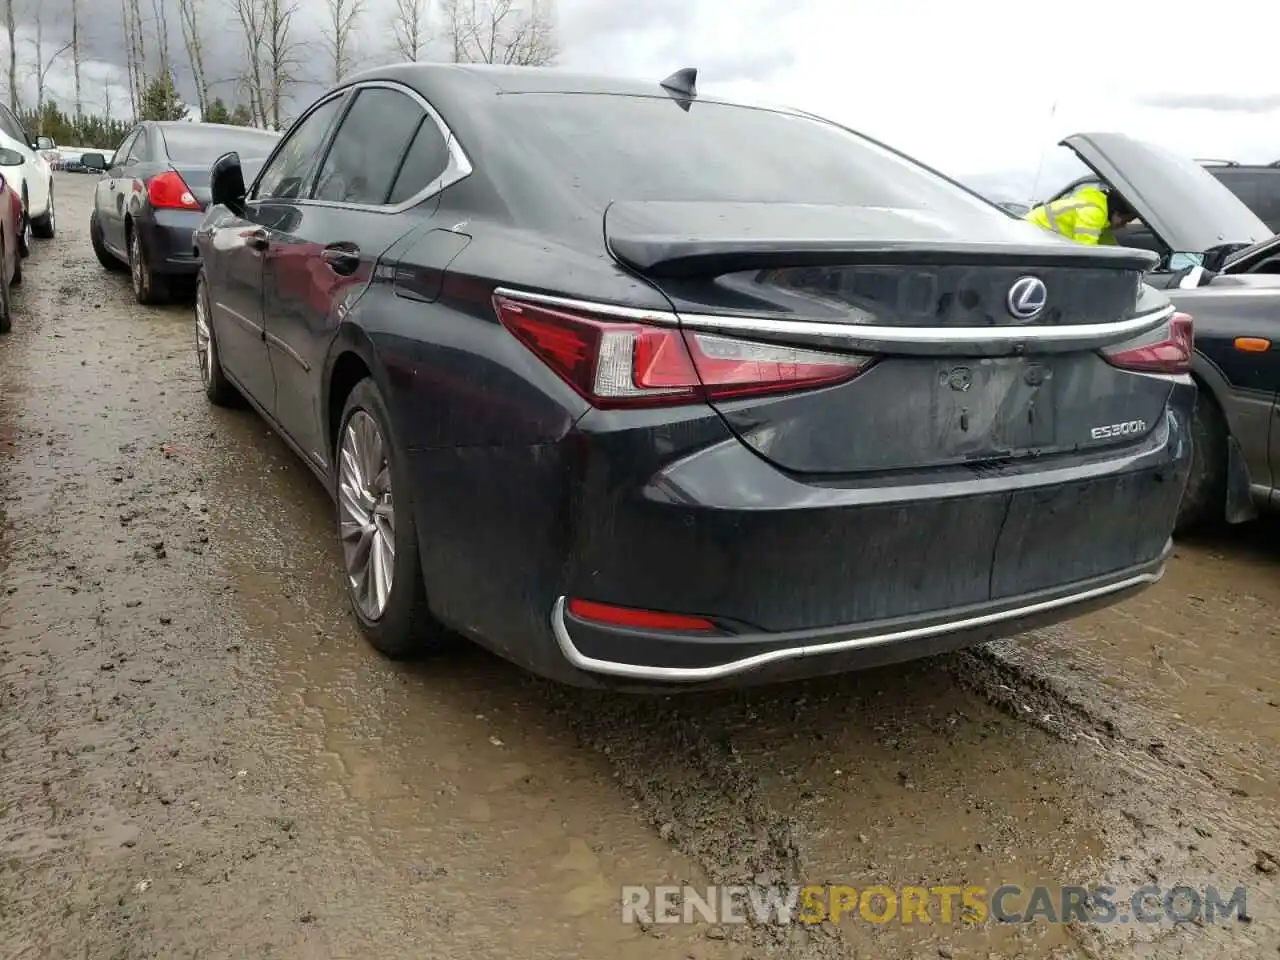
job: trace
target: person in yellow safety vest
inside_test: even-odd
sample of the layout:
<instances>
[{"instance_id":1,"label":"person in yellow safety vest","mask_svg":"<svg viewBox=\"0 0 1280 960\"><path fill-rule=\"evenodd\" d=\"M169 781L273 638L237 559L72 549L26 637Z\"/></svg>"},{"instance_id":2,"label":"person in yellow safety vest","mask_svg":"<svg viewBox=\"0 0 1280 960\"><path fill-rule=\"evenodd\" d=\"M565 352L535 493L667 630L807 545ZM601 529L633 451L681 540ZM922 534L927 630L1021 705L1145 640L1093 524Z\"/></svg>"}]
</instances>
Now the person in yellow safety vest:
<instances>
[{"instance_id":1,"label":"person in yellow safety vest","mask_svg":"<svg viewBox=\"0 0 1280 960\"><path fill-rule=\"evenodd\" d=\"M1067 195L1031 210L1023 219L1079 243L1090 245L1116 245L1113 231L1137 219L1136 211L1114 190L1105 190L1093 185L1084 185Z\"/></svg>"}]
</instances>

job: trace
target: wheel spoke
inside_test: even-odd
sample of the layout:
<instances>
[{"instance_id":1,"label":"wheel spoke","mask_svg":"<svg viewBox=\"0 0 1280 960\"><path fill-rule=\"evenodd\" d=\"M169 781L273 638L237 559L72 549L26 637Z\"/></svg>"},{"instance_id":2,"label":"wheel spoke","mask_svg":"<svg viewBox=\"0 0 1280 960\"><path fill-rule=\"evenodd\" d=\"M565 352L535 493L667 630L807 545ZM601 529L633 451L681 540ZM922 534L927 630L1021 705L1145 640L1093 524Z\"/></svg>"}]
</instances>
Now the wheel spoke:
<instances>
[{"instance_id":1,"label":"wheel spoke","mask_svg":"<svg viewBox=\"0 0 1280 960\"><path fill-rule=\"evenodd\" d=\"M393 587L395 558L395 517L385 439L377 422L366 410L357 410L348 419L343 429L338 468L339 534L353 600L365 617L376 621L384 613Z\"/></svg>"},{"instance_id":2,"label":"wheel spoke","mask_svg":"<svg viewBox=\"0 0 1280 960\"><path fill-rule=\"evenodd\" d=\"M344 479L339 486L340 504L350 516L352 520L362 526L368 526L370 522L370 514L366 504L363 492Z\"/></svg>"}]
</instances>

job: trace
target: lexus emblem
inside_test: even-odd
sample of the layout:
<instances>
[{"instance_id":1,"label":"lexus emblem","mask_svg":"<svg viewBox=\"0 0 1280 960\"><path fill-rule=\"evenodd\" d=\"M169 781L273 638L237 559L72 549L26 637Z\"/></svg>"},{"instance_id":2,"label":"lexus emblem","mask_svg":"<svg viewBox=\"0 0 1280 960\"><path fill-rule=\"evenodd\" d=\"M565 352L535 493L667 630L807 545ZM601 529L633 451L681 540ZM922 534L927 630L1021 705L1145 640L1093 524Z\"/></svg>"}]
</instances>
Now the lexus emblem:
<instances>
[{"instance_id":1,"label":"lexus emblem","mask_svg":"<svg viewBox=\"0 0 1280 960\"><path fill-rule=\"evenodd\" d=\"M1018 320L1027 321L1034 319L1044 310L1047 302L1047 288L1043 281L1033 276L1023 276L1016 280L1010 288L1007 297L1007 307L1011 315Z\"/></svg>"}]
</instances>

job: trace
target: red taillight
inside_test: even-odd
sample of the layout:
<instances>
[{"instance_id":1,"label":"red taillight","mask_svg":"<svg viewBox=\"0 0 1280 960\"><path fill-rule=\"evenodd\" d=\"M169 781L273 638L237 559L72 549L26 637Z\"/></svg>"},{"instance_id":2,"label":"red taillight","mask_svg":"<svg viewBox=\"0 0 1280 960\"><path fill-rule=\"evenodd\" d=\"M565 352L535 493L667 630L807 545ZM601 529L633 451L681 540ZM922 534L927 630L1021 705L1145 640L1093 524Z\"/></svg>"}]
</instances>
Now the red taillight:
<instances>
[{"instance_id":1,"label":"red taillight","mask_svg":"<svg viewBox=\"0 0 1280 960\"><path fill-rule=\"evenodd\" d=\"M152 208L167 209L202 210L201 206L180 174L175 171L168 171L153 178L148 185L149 202Z\"/></svg>"},{"instance_id":2,"label":"red taillight","mask_svg":"<svg viewBox=\"0 0 1280 960\"><path fill-rule=\"evenodd\" d=\"M837 383L853 378L873 361L865 355L827 353L641 323L601 319L495 295L494 308L506 328L586 399L600 407L649 406L731 398L803 389Z\"/></svg>"},{"instance_id":3,"label":"red taillight","mask_svg":"<svg viewBox=\"0 0 1280 960\"><path fill-rule=\"evenodd\" d=\"M1131 371L1174 375L1190 373L1194 347L1193 320L1189 314L1176 313L1170 318L1163 339L1134 347L1103 350L1103 356L1113 366Z\"/></svg>"},{"instance_id":4,"label":"red taillight","mask_svg":"<svg viewBox=\"0 0 1280 960\"><path fill-rule=\"evenodd\" d=\"M660 612L624 607L578 599L569 599L568 610L574 617L604 625L628 628L685 632L705 632L717 630L715 624L705 617Z\"/></svg>"}]
</instances>

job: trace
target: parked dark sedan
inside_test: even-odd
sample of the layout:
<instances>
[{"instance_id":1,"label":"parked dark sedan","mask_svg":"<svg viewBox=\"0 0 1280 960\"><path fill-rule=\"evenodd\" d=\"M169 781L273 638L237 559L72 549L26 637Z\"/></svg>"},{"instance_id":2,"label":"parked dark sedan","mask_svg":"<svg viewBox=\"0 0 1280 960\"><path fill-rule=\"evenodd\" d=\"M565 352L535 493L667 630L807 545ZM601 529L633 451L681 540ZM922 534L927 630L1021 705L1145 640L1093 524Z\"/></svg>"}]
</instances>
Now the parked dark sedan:
<instances>
[{"instance_id":1,"label":"parked dark sedan","mask_svg":"<svg viewBox=\"0 0 1280 960\"><path fill-rule=\"evenodd\" d=\"M1117 133L1078 134L1063 141L1094 171L1094 178L1119 190L1139 214L1143 223L1116 236L1119 242L1156 250L1162 258L1146 279L1196 318L1194 372L1200 395L1193 427L1195 456L1177 527L1187 529L1213 521L1241 522L1255 517L1259 507L1280 508L1280 239L1210 168L1154 145Z\"/></svg>"},{"instance_id":2,"label":"parked dark sedan","mask_svg":"<svg viewBox=\"0 0 1280 960\"><path fill-rule=\"evenodd\" d=\"M233 153L214 165L212 206L196 237L203 261L195 318L201 378L216 404L244 394L333 492L348 593L367 639L393 657L426 650L454 630L543 675L578 684L664 689L819 674L919 656L1054 622L1135 593L1161 577L1189 462L1191 322L1140 280L1152 254L1064 245L940 175L879 144L814 117L700 98L687 71L658 85L517 68L406 64L363 74L325 95L302 115L248 190Z\"/></svg>"},{"instance_id":3,"label":"parked dark sedan","mask_svg":"<svg viewBox=\"0 0 1280 960\"><path fill-rule=\"evenodd\" d=\"M193 231L200 225L209 196L209 168L215 159L230 148L249 158L265 158L280 140L277 133L238 126L180 122L142 122L122 141L98 185L90 218L90 236L97 259L109 270L130 269L136 300L147 305L166 301L173 281L194 278L200 264L193 243Z\"/></svg>"}]
</instances>

